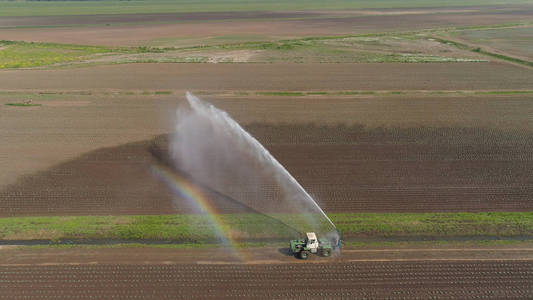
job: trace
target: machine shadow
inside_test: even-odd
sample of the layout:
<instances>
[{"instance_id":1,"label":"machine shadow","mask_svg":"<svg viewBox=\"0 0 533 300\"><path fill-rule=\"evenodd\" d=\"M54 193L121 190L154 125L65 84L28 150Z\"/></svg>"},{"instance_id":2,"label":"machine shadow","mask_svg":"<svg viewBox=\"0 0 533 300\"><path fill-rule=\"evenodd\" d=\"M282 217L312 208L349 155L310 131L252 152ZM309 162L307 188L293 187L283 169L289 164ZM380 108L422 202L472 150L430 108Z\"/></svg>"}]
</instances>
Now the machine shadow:
<instances>
[{"instance_id":1,"label":"machine shadow","mask_svg":"<svg viewBox=\"0 0 533 300\"><path fill-rule=\"evenodd\" d=\"M290 248L282 247L283 248L278 248L278 252L283 255L286 256L294 256L294 254L291 250Z\"/></svg>"}]
</instances>

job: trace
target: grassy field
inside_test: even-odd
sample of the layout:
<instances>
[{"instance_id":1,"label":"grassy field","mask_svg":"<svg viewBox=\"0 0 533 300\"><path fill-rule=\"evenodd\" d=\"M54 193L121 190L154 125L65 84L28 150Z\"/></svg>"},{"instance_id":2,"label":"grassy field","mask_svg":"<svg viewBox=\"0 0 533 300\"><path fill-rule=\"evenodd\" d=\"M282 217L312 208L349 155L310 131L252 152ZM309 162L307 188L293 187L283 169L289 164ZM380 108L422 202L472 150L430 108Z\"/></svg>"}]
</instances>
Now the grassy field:
<instances>
[{"instance_id":1,"label":"grassy field","mask_svg":"<svg viewBox=\"0 0 533 300\"><path fill-rule=\"evenodd\" d=\"M209 46L202 45L188 48L158 47L123 47L117 48L98 46L75 45L51 43L38 43L15 41L0 41L0 69L45 67L46 66L63 66L82 63L87 64L142 63L278 63L407 63L446 62L479 62L488 61L483 56L438 41L430 37L412 34L400 34L396 35L376 35L303 38L299 39L262 42L233 43Z\"/></svg>"},{"instance_id":2,"label":"grassy field","mask_svg":"<svg viewBox=\"0 0 533 300\"><path fill-rule=\"evenodd\" d=\"M119 55L134 54L138 55L139 61L145 55L151 53L160 53L164 50L148 47L114 47L94 46L69 44L47 43L0 40L0 69L30 68L41 67L56 65L63 65L75 63L85 62L97 59L104 59L107 63L117 62L109 57L112 55Z\"/></svg>"},{"instance_id":3,"label":"grassy field","mask_svg":"<svg viewBox=\"0 0 533 300\"><path fill-rule=\"evenodd\" d=\"M169 52L179 56L183 55L190 58L205 58L211 62L243 62L266 63L415 63L438 62L477 62L488 61L483 57L439 42L427 35L410 33L406 34L399 33L385 35L381 34L371 35L317 37L263 42L230 43L217 45L192 47Z\"/></svg>"},{"instance_id":4,"label":"grassy field","mask_svg":"<svg viewBox=\"0 0 533 300\"><path fill-rule=\"evenodd\" d=\"M85 216L0 218L0 240L26 240L41 239L55 241L74 239L158 240L170 240L182 243L202 244L217 242L217 232L206 215L150 215L146 216ZM329 215L344 238L351 239L370 237L374 238L407 237L448 238L453 237L508 237L529 235L533 230L533 212L492 212L488 213L359 213ZM294 237L294 232L281 223L273 222L261 215L243 214L219 215L223 229L237 240L245 241ZM277 215L281 221L303 216ZM266 224L270 231L265 233Z\"/></svg>"},{"instance_id":5,"label":"grassy field","mask_svg":"<svg viewBox=\"0 0 533 300\"><path fill-rule=\"evenodd\" d=\"M71 45L47 43L35 43L8 41L0 41L0 69L13 68L22 68L39 67L49 65L78 61L101 55L109 54L115 52L122 52L127 50L121 50L95 46Z\"/></svg>"},{"instance_id":6,"label":"grassy field","mask_svg":"<svg viewBox=\"0 0 533 300\"><path fill-rule=\"evenodd\" d=\"M326 63L430 63L487 62L493 60L502 60L532 66L531 61L505 55L484 46L470 45L449 38L463 33L482 32L519 32L515 37L517 48L530 38L519 35L531 31L530 23L495 24L490 26L440 29L405 32L310 37L269 41L242 41L237 37L227 40L221 40L222 44L204 44L200 41L195 46L181 47L148 45L137 47L112 47L13 41L0 40L0 69L58 66L62 67L81 64L87 66L106 64L149 63Z\"/></svg>"},{"instance_id":7,"label":"grassy field","mask_svg":"<svg viewBox=\"0 0 533 300\"><path fill-rule=\"evenodd\" d=\"M243 0L210 0L199 2L193 2L185 0L159 0L149 1L145 0L131 1L108 0L100 1L9 1L1 0L0 5L0 16L31 16L56 15L115 14L156 13L189 12L249 11L258 11L311 10L324 9L324 2L317 0L301 0L287 1L273 0L267 1L255 0L251 1ZM511 0L507 1L497 0L406 0L402 1L388 0L364 0L360 1L340 0L330 0L326 6L331 10L378 8L438 7L449 6L464 6L506 4L526 4L531 2L527 0Z\"/></svg>"}]
</instances>

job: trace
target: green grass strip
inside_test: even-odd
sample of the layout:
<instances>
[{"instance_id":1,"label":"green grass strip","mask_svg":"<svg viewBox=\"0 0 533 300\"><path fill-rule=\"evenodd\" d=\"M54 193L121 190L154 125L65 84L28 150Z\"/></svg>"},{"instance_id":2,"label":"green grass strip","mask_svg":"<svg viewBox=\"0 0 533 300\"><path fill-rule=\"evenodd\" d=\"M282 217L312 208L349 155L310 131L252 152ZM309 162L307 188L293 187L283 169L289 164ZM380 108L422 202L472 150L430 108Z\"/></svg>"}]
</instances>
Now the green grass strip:
<instances>
[{"instance_id":1,"label":"green grass strip","mask_svg":"<svg viewBox=\"0 0 533 300\"><path fill-rule=\"evenodd\" d=\"M293 92L283 91L280 91L276 92L259 92L255 93L258 95L267 96L305 96L306 94L302 92Z\"/></svg>"},{"instance_id":2,"label":"green grass strip","mask_svg":"<svg viewBox=\"0 0 533 300\"><path fill-rule=\"evenodd\" d=\"M217 232L206 215L149 215L145 216L79 216L57 217L14 217L0 218L0 240L25 240L42 239L54 241L69 239L172 240L184 243L212 243L217 241ZM532 235L533 229L533 212L484 212L480 213L360 213L328 214L344 238L371 237L431 237L440 238L463 236L484 236L507 237ZM229 232L244 240L280 237L289 238L294 236L294 231L289 230L259 214L226 214L220 216ZM305 215L280 215L275 216L281 220L305 220Z\"/></svg>"},{"instance_id":3,"label":"green grass strip","mask_svg":"<svg viewBox=\"0 0 533 300\"><path fill-rule=\"evenodd\" d=\"M333 214L332 219L341 233L346 237L355 236L387 237L398 236L402 237L413 236L449 237L460 236L493 236L504 237L524 235L530 235L533 231L533 212L481 212L479 213L397 213L385 214L381 213Z\"/></svg>"}]
</instances>

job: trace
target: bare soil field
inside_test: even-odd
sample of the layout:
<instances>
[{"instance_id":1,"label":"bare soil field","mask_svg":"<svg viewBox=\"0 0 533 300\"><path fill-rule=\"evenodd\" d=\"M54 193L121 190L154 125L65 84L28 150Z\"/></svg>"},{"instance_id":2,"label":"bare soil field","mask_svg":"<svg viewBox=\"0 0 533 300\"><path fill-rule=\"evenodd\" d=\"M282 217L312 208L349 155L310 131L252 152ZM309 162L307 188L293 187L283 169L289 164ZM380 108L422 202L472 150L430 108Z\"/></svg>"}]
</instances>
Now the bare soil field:
<instances>
[{"instance_id":1,"label":"bare soil field","mask_svg":"<svg viewBox=\"0 0 533 300\"><path fill-rule=\"evenodd\" d=\"M533 142L531 133L525 137L525 144L517 144L494 141L476 143L475 138L485 141L495 137L505 139L513 135L500 132L459 128L429 130L411 129L404 130L381 129L358 132L354 135L373 136L368 141L358 142L358 137L342 137L346 141L339 143L326 141L332 136L312 137L323 141L309 145L287 144L266 146L319 201L327 212L418 212L441 211L529 211L533 208L530 200L533 194L533 183L529 175L532 165L533 154L530 149ZM169 187L152 175L151 166L158 163L158 157L151 152L152 142L148 141L95 151L31 176L23 177L0 193L3 215L146 214L190 212L187 203L176 199ZM221 202L216 193L210 196L223 212L243 212L240 207ZM291 135L296 133L273 127L274 131ZM444 143L433 140L445 137ZM338 134L334 128L327 133ZM430 142L424 143L422 138L427 138ZM269 198L262 201L277 201Z\"/></svg>"},{"instance_id":2,"label":"bare soil field","mask_svg":"<svg viewBox=\"0 0 533 300\"><path fill-rule=\"evenodd\" d=\"M284 11L203 12L174 13L128 14L63 15L47 16L19 16L13 17L3 16L0 20L0 27L23 27L89 25L103 25L137 23L175 23L232 20L264 20L273 19L277 21L284 19L329 18L371 16L403 16L440 14L461 15L481 15L494 14L513 15L517 16L530 14L533 7L529 5L520 5L495 6L463 7L408 8L396 9L368 9L336 11L332 10Z\"/></svg>"},{"instance_id":3,"label":"bare soil field","mask_svg":"<svg viewBox=\"0 0 533 300\"><path fill-rule=\"evenodd\" d=\"M532 104L528 96L422 97L368 96L359 97L294 97L211 97L216 105L227 110L260 140L318 200L327 212L394 211L422 212L427 211L528 211L532 209L533 183L531 179L533 134L529 114ZM154 108L154 96L124 96L120 99L100 99L99 95L86 95L77 100L93 101L85 107L47 106L58 100L40 100L45 106L37 108L1 108L10 115L2 119L6 144L2 146L6 155L2 161L6 175L0 193L1 215L146 214L188 212L190 208L176 198L166 185L152 175L153 164L166 163L166 136L162 134L171 130L173 108L179 103L173 101L174 96L162 96L160 110ZM213 191L207 191L226 212L240 212L241 206L220 199ZM307 110L297 110L304 105Z\"/></svg>"},{"instance_id":4,"label":"bare soil field","mask_svg":"<svg viewBox=\"0 0 533 300\"><path fill-rule=\"evenodd\" d=\"M272 90L276 91L293 90L300 91L317 90L489 90L530 89L533 81L533 70L518 66L492 62L490 63L417 63L405 64L397 63L383 64L375 63L347 64L191 64L140 64L112 65L81 68L46 70L6 70L0 72L0 90L25 90L29 91L56 90L93 90L98 91L121 90L210 90L214 91L233 90Z\"/></svg>"},{"instance_id":5,"label":"bare soil field","mask_svg":"<svg viewBox=\"0 0 533 300\"><path fill-rule=\"evenodd\" d=\"M248 11L244 12L208 12L145 14L116 14L78 15L50 16L2 17L0 20L0 27L25 27L81 25L104 25L133 23L176 22L174 23L187 22L218 21L224 20L269 19L302 18L306 18L326 16L331 16L332 14L326 11L285 11L281 12L269 11ZM346 14L351 15L348 11Z\"/></svg>"},{"instance_id":6,"label":"bare soil field","mask_svg":"<svg viewBox=\"0 0 533 300\"><path fill-rule=\"evenodd\" d=\"M64 43L119 46L132 45L149 45L155 40L167 39L166 46L189 46L193 44L201 44L215 36L224 36L261 35L265 40L307 36L353 34L406 30L416 30L443 27L485 25L532 20L533 14L533 5L504 7L471 7L460 9L441 8L420 10L412 9L372 11L368 10L341 12L325 12L317 14L312 12L260 13L239 12L231 13L201 13L184 15L176 14L124 15L105 16L100 15L73 17L68 16L46 17L0 17L0 27L22 26L20 28L12 28L0 29L0 39ZM74 24L99 24L102 26L68 26ZM49 26L45 27L25 28L25 26ZM63 25L68 27L54 27Z\"/></svg>"},{"instance_id":7,"label":"bare soil field","mask_svg":"<svg viewBox=\"0 0 533 300\"><path fill-rule=\"evenodd\" d=\"M1 264L0 269L0 286L3 292L0 299L12 299L72 297L79 299L105 298L124 299L204 299L208 298L225 299L268 299L277 298L336 299L385 298L389 299L426 298L444 299L457 298L463 299L498 298L528 299L533 296L533 288L531 284L533 265L530 259L491 259L446 257L446 252L440 252L440 259L434 260L421 258L425 253L411 253L416 259L374 259L384 255L374 251L370 261L359 260L351 261L348 257L367 256L362 253L350 253L341 259L327 259L314 257L304 264L291 257L281 257L285 262L261 260L247 264L219 262L210 258L209 251L197 250L191 262L191 251L155 251L145 248L147 255L139 255L139 249L107 249L99 255L90 250L88 255L73 254L79 259L72 261L73 252L61 254L64 258L60 264L50 263L50 255L40 252L37 264ZM157 263L149 262L119 263L126 257L151 256L155 259L164 258L169 260ZM100 259L115 258L119 261L101 264L96 262ZM24 250L18 250L17 255L27 256ZM183 253L184 257L178 257L175 253ZM255 255L264 254L263 248ZM275 253L276 249L266 248ZM278 252L277 257L284 255Z\"/></svg>"},{"instance_id":8,"label":"bare soil field","mask_svg":"<svg viewBox=\"0 0 533 300\"><path fill-rule=\"evenodd\" d=\"M520 58L526 60L533 60L533 27L521 27L517 28L504 28L488 30L466 30L455 33L454 36L463 42L478 45L484 49L497 53Z\"/></svg>"}]
</instances>

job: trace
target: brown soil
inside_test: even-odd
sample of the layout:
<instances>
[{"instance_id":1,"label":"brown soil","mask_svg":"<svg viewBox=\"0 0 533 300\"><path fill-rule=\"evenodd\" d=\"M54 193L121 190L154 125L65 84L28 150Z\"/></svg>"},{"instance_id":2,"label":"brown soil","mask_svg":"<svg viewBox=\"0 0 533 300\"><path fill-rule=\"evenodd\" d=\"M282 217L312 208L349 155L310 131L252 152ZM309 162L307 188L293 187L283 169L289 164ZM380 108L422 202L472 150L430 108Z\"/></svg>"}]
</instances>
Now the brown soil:
<instances>
[{"instance_id":1,"label":"brown soil","mask_svg":"<svg viewBox=\"0 0 533 300\"><path fill-rule=\"evenodd\" d=\"M312 124L277 125L258 123L246 126L314 196L326 212L358 212L362 211L391 212L466 211L532 211L533 182L529 174L533 164L533 133L519 129L507 129L456 127L383 127L370 128L360 125L326 127ZM93 151L42 172L23 177L0 192L2 215L48 215L186 213L192 208L153 173L152 166L168 163L166 136L161 136L156 139ZM197 182L220 212L250 212L249 207L260 211L289 212L278 211L270 205L265 209L263 204L278 201L278 192L272 191L263 198L234 198L220 190L215 190L206 182ZM229 179L227 186L240 184Z\"/></svg>"},{"instance_id":2,"label":"brown soil","mask_svg":"<svg viewBox=\"0 0 533 300\"><path fill-rule=\"evenodd\" d=\"M480 48L486 51L497 54L509 57L516 58L526 61L530 61L533 60L533 53L530 53L527 48L523 49L520 48L520 45L517 46L513 45L517 39L513 40L511 39L515 38L510 34L510 40L501 39L494 39L488 46L486 42L472 41L460 35L450 36L446 36L445 39L452 41L461 43L467 45L472 48ZM533 29L530 30L533 32Z\"/></svg>"},{"instance_id":3,"label":"brown soil","mask_svg":"<svg viewBox=\"0 0 533 300\"><path fill-rule=\"evenodd\" d=\"M10 107L0 104L0 132L2 140L0 156L3 171L0 175L0 186L15 182L20 175L29 175L77 157L87 152L105 147L114 147L130 142L149 139L172 130L172 123L175 107L183 101L183 91L167 96L151 95L137 95L125 96L118 93L103 94L99 93L83 95L57 94L0 94L0 103L20 102L31 98L42 107ZM272 124L283 123L296 125L310 123L334 125L340 123L351 125L362 124L370 128L381 127L442 127L499 128L505 130L531 130L533 123L527 112L533 109L529 96L459 96L450 97L421 95L379 96L369 95L290 97L242 96L226 96L203 96L207 100L227 111L241 123L250 124L254 122ZM267 125L264 130L259 126L262 141L272 145L280 141L275 132L269 132ZM290 126L281 132L291 132ZM300 138L297 143L306 142ZM284 134L286 140L291 136Z\"/></svg>"},{"instance_id":4,"label":"brown soil","mask_svg":"<svg viewBox=\"0 0 533 300\"><path fill-rule=\"evenodd\" d=\"M144 15L82 16L76 17L67 16L43 17L4 18L0 26L24 26L82 24L115 24L111 26L69 27L63 28L32 28L0 29L0 39L85 44L110 45L134 45L149 44L155 39L204 39L216 36L262 35L266 38L282 38L306 36L371 33L387 31L410 30L456 26L483 25L530 20L533 13L533 6L525 6L511 7L487 7L459 9L450 13L449 9L400 10L395 14L393 10L370 15L365 11L344 12L341 16L336 11L329 17L327 12L320 13L306 12L271 13L237 13L166 14ZM162 24L152 23L140 24L136 22L177 22L179 23ZM185 45L176 40L175 45ZM116 24L134 22L128 25Z\"/></svg>"},{"instance_id":5,"label":"brown soil","mask_svg":"<svg viewBox=\"0 0 533 300\"><path fill-rule=\"evenodd\" d=\"M533 190L529 171L532 166L532 121L529 115L533 105L528 96L477 96L473 97L357 95L340 97L325 97L205 96L207 100L226 110L255 135L322 204L327 212L358 211L430 211L531 210ZM43 107L25 108L1 106L2 171L0 197L2 215L81 214L134 214L187 212L188 208L178 201L176 210L171 191L151 173L151 166L161 160L152 150L153 142L165 151L164 141L153 137L172 130L174 109L184 98L174 95L163 96L77 95L59 95L32 96ZM241 211L243 206L217 198L226 211ZM10 102L15 95L1 95L0 100Z\"/></svg>"},{"instance_id":6,"label":"brown soil","mask_svg":"<svg viewBox=\"0 0 533 300\"><path fill-rule=\"evenodd\" d=\"M219 249L174 250L170 249L127 249L82 250L2 250L0 287L2 291L0 299L14 299L72 297L79 299L90 299L96 296L108 299L161 299L165 298L180 299L249 299L296 298L303 297L307 299L386 298L390 299L421 298L444 298L477 299L481 297L498 298L530 299L533 295L533 288L530 284L533 267L530 251L486 251L480 256L479 251L429 252L414 251L390 257L395 252L347 253L338 258L322 258L312 256L306 263L284 255L284 250L269 248L248 250L258 259L247 264L219 258L230 254ZM361 260L368 255L373 258L368 261ZM433 261L428 255L439 257Z\"/></svg>"},{"instance_id":7,"label":"brown soil","mask_svg":"<svg viewBox=\"0 0 533 300\"><path fill-rule=\"evenodd\" d=\"M448 63L402 64L398 63L382 64L274 64L147 64L112 65L95 67L52 70L8 70L0 72L0 90L103 90L116 89L217 90L374 90L464 90L487 89L530 89L533 81L533 70L500 63Z\"/></svg>"},{"instance_id":8,"label":"brown soil","mask_svg":"<svg viewBox=\"0 0 533 300\"><path fill-rule=\"evenodd\" d=\"M210 21L260 19L308 18L313 17L329 16L329 12L310 11L306 12L302 11L285 11L281 12L269 11L248 11L246 12L208 12L186 13L137 14L83 15L47 16L3 17L0 20L0 27L35 26L47 26L78 25L101 25L131 23L162 22L174 22L178 23L187 22L201 22Z\"/></svg>"}]
</instances>

